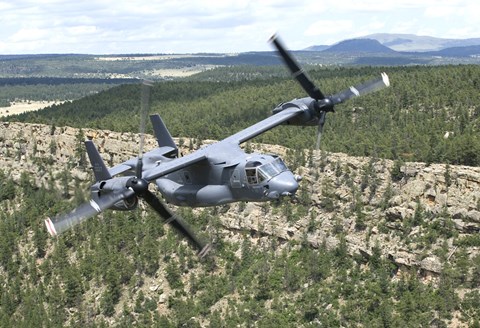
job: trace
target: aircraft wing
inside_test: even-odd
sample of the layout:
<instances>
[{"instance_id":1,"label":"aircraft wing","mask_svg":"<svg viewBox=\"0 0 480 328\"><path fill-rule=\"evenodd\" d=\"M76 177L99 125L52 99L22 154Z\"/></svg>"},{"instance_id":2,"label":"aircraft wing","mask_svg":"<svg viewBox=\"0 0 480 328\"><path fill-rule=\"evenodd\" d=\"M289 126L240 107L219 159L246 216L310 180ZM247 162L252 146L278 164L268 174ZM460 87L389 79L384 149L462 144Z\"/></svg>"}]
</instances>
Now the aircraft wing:
<instances>
[{"instance_id":1,"label":"aircraft wing","mask_svg":"<svg viewBox=\"0 0 480 328\"><path fill-rule=\"evenodd\" d=\"M164 163L160 163L158 166L148 170L143 173L143 178L148 181L151 181L165 175L199 162L207 158L205 149L201 149L194 152L183 157L174 159L170 161Z\"/></svg>"},{"instance_id":2,"label":"aircraft wing","mask_svg":"<svg viewBox=\"0 0 480 328\"><path fill-rule=\"evenodd\" d=\"M114 176L123 173L132 169L132 168L130 165L126 165L122 163L123 164L120 164L108 169L109 172L111 176Z\"/></svg>"},{"instance_id":3,"label":"aircraft wing","mask_svg":"<svg viewBox=\"0 0 480 328\"><path fill-rule=\"evenodd\" d=\"M287 121L292 118L304 112L304 109L297 107L290 107L251 126L219 142L219 144L224 143L230 143L239 144L244 142ZM206 148L200 149L186 156L163 163L156 167L144 172L143 178L150 182L160 177L199 162L208 158L208 152L214 150L206 146Z\"/></svg>"},{"instance_id":4,"label":"aircraft wing","mask_svg":"<svg viewBox=\"0 0 480 328\"><path fill-rule=\"evenodd\" d=\"M221 141L222 142L229 142L233 143L240 144L261 134L273 128L304 112L304 109L297 107L289 107L276 114L269 117L251 126Z\"/></svg>"},{"instance_id":5,"label":"aircraft wing","mask_svg":"<svg viewBox=\"0 0 480 328\"><path fill-rule=\"evenodd\" d=\"M128 160L115 166L108 169L111 176L115 176L124 173L128 171L135 170L137 163L138 159L137 157L133 157ZM150 156L150 155L154 157L160 156L164 156L173 152L177 152L177 148L175 148L168 146L162 146L153 150L144 154L144 160Z\"/></svg>"}]
</instances>

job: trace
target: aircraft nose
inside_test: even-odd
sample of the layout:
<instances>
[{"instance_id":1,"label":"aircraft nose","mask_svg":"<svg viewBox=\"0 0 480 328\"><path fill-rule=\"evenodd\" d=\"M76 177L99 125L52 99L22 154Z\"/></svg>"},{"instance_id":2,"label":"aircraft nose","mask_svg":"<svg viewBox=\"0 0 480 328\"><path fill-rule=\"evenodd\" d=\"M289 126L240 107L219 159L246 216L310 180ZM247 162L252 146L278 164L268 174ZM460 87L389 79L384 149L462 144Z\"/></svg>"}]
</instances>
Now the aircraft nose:
<instances>
[{"instance_id":1,"label":"aircraft nose","mask_svg":"<svg viewBox=\"0 0 480 328\"><path fill-rule=\"evenodd\" d=\"M271 179L268 184L269 188L266 193L267 197L275 199L281 196L291 196L295 194L299 186L297 180L293 174L289 171L285 171Z\"/></svg>"}]
</instances>

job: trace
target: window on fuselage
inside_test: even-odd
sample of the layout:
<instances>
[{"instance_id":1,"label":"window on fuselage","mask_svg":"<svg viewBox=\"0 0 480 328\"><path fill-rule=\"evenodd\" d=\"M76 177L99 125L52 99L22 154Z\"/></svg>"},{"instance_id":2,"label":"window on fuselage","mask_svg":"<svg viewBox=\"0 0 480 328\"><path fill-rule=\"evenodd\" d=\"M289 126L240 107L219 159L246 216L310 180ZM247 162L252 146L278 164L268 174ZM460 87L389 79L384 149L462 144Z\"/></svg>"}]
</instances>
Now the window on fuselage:
<instances>
[{"instance_id":1,"label":"window on fuselage","mask_svg":"<svg viewBox=\"0 0 480 328\"><path fill-rule=\"evenodd\" d=\"M264 180L259 180L257 168L258 167L263 163L256 161L253 162L248 162L246 165L245 171L248 185L249 184L258 184L259 182Z\"/></svg>"},{"instance_id":2,"label":"window on fuselage","mask_svg":"<svg viewBox=\"0 0 480 328\"><path fill-rule=\"evenodd\" d=\"M258 183L257 174L257 169L255 168L246 168L246 175L248 184L256 184Z\"/></svg>"}]
</instances>

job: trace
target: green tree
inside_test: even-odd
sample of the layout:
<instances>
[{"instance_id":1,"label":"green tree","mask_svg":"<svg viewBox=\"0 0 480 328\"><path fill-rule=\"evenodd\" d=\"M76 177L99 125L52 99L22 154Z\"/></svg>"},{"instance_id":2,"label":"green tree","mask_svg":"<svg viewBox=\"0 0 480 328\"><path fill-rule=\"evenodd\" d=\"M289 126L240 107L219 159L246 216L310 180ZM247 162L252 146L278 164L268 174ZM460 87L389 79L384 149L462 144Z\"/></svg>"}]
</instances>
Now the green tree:
<instances>
[{"instance_id":1,"label":"green tree","mask_svg":"<svg viewBox=\"0 0 480 328\"><path fill-rule=\"evenodd\" d=\"M70 307L75 307L79 305L84 291L81 281L81 276L76 268L70 268L63 277L65 284L65 298L66 306L72 308Z\"/></svg>"},{"instance_id":2,"label":"green tree","mask_svg":"<svg viewBox=\"0 0 480 328\"><path fill-rule=\"evenodd\" d=\"M391 177L394 182L398 182L399 181L404 177L404 173L401 170L402 162L398 161L400 160L395 160L391 172Z\"/></svg>"},{"instance_id":3,"label":"green tree","mask_svg":"<svg viewBox=\"0 0 480 328\"><path fill-rule=\"evenodd\" d=\"M14 179L9 178L4 174L2 170L0 170L0 202L6 200L13 200L15 197L15 184L13 180Z\"/></svg>"}]
</instances>

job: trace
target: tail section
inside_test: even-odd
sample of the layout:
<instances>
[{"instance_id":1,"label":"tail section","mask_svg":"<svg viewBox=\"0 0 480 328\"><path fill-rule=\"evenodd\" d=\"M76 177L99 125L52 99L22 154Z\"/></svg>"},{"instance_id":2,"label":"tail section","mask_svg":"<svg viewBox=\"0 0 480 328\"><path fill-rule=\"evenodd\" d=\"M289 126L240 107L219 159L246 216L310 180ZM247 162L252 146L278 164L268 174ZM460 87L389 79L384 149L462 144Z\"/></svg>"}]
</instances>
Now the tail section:
<instances>
[{"instance_id":1,"label":"tail section","mask_svg":"<svg viewBox=\"0 0 480 328\"><path fill-rule=\"evenodd\" d=\"M111 179L112 177L107 168L97 149L94 144L91 140L86 140L85 144L88 156L90 160L95 177L96 181L101 181Z\"/></svg>"},{"instance_id":2,"label":"tail section","mask_svg":"<svg viewBox=\"0 0 480 328\"><path fill-rule=\"evenodd\" d=\"M155 115L150 115L150 117L158 144L160 148L167 147L171 148L169 154L174 156L178 155L178 150L176 145L164 123L160 116L157 114L153 114Z\"/></svg>"}]
</instances>

